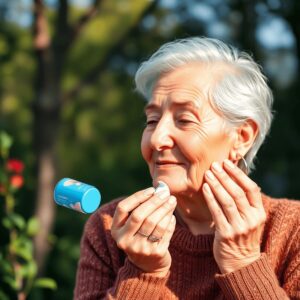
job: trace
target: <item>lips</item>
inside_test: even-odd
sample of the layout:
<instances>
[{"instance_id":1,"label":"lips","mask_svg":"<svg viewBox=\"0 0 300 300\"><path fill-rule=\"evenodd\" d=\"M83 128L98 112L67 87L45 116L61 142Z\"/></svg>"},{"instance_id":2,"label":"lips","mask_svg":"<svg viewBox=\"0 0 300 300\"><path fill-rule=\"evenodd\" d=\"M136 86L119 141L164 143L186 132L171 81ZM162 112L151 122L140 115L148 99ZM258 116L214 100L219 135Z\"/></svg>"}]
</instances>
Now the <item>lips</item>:
<instances>
[{"instance_id":1,"label":"lips","mask_svg":"<svg viewBox=\"0 0 300 300\"><path fill-rule=\"evenodd\" d=\"M178 165L182 165L184 164L177 161L167 160L157 160L156 163L157 166L173 166Z\"/></svg>"}]
</instances>

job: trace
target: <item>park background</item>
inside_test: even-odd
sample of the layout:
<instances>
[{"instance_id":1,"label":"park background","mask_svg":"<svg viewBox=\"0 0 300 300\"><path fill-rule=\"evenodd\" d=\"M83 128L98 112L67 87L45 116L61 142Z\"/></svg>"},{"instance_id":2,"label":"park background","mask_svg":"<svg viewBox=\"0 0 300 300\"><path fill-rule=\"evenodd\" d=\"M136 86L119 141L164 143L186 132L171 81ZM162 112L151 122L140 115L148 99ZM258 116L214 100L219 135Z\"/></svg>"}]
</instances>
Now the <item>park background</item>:
<instances>
[{"instance_id":1,"label":"park background","mask_svg":"<svg viewBox=\"0 0 300 300\"><path fill-rule=\"evenodd\" d=\"M53 187L61 177L70 177L94 185L101 190L103 204L121 195L127 195L151 185L151 181L140 153L140 139L145 120L143 114L144 101L134 90L133 77L140 63L147 58L163 43L179 38L194 36L206 36L220 39L252 53L254 59L260 63L274 93L274 120L271 131L256 160L256 170L250 175L262 188L263 192L272 196L300 199L300 100L300 0L162 0L158 1L136 0L32 0L0 0L0 129L7 144L8 134L13 140L8 157L1 157L1 178L9 185L10 171L6 169L8 159L19 159L25 167L21 175L25 182L11 190L15 202L14 217L0 224L0 299L25 299L21 291L26 280L40 276L52 278L56 283L50 281L28 288L28 299L52 299L61 300L72 299L82 231L88 216L62 207L55 206L53 199ZM1 254L6 253L10 238L9 231L19 232L33 215L38 226L27 248L35 255L31 260L31 269L26 266L26 255L16 258L23 267L23 281L19 286L19 293L13 291L16 286L12 274L7 277L6 270L1 263L9 259ZM5 209L6 193L2 188L0 202L1 221L8 217Z\"/></svg>"}]
</instances>

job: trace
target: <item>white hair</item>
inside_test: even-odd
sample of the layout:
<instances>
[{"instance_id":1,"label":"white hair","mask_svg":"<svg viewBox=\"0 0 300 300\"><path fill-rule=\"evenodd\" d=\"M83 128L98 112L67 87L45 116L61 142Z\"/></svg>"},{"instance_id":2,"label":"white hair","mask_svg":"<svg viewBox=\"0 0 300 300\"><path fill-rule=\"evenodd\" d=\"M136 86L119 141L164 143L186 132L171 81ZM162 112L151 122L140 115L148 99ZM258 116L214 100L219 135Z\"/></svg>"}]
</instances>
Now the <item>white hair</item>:
<instances>
[{"instance_id":1,"label":"white hair","mask_svg":"<svg viewBox=\"0 0 300 300\"><path fill-rule=\"evenodd\" d=\"M161 75L184 65L196 62L206 63L212 65L217 62L223 63L229 66L231 70L223 71L223 76L214 86L210 87L207 96L213 106L224 118L228 125L239 126L248 120L252 120L258 125L258 134L251 148L244 157L248 165L248 171L254 168L253 160L258 150L262 144L270 128L272 117L272 106L273 98L272 93L266 82L266 77L262 74L260 66L254 61L250 55L224 43L216 39L201 37L194 37L172 41L165 44L158 49L147 61L143 62L137 71L135 77L136 88L148 101L151 97L152 91L157 81ZM244 169L242 159L238 165Z\"/></svg>"}]
</instances>

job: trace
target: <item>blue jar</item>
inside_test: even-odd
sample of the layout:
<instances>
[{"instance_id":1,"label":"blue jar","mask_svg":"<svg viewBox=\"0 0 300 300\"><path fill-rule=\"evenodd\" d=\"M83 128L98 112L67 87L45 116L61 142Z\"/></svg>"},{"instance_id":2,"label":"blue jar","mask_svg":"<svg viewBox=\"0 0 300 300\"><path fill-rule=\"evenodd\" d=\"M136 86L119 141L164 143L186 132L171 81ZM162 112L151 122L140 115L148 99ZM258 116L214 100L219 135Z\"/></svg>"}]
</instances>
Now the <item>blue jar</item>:
<instances>
[{"instance_id":1,"label":"blue jar","mask_svg":"<svg viewBox=\"0 0 300 300\"><path fill-rule=\"evenodd\" d=\"M59 181L56 185L54 191L54 199L57 204L84 213L91 213L95 211L99 207L101 200L101 195L98 189L93 186L83 183L73 179L68 178L64 178Z\"/></svg>"}]
</instances>

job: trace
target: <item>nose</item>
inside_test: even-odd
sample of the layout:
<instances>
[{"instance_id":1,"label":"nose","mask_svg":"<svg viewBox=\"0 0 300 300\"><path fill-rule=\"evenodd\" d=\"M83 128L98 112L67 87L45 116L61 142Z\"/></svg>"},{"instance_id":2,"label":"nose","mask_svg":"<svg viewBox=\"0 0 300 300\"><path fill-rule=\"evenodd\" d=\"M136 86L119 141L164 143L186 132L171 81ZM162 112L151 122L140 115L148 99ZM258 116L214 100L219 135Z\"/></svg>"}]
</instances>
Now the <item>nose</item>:
<instances>
[{"instance_id":1,"label":"nose","mask_svg":"<svg viewBox=\"0 0 300 300\"><path fill-rule=\"evenodd\" d=\"M157 124L153 132L152 133L150 141L151 145L152 148L157 151L161 151L165 149L172 148L174 145L174 132L171 120L161 118L159 122Z\"/></svg>"}]
</instances>

